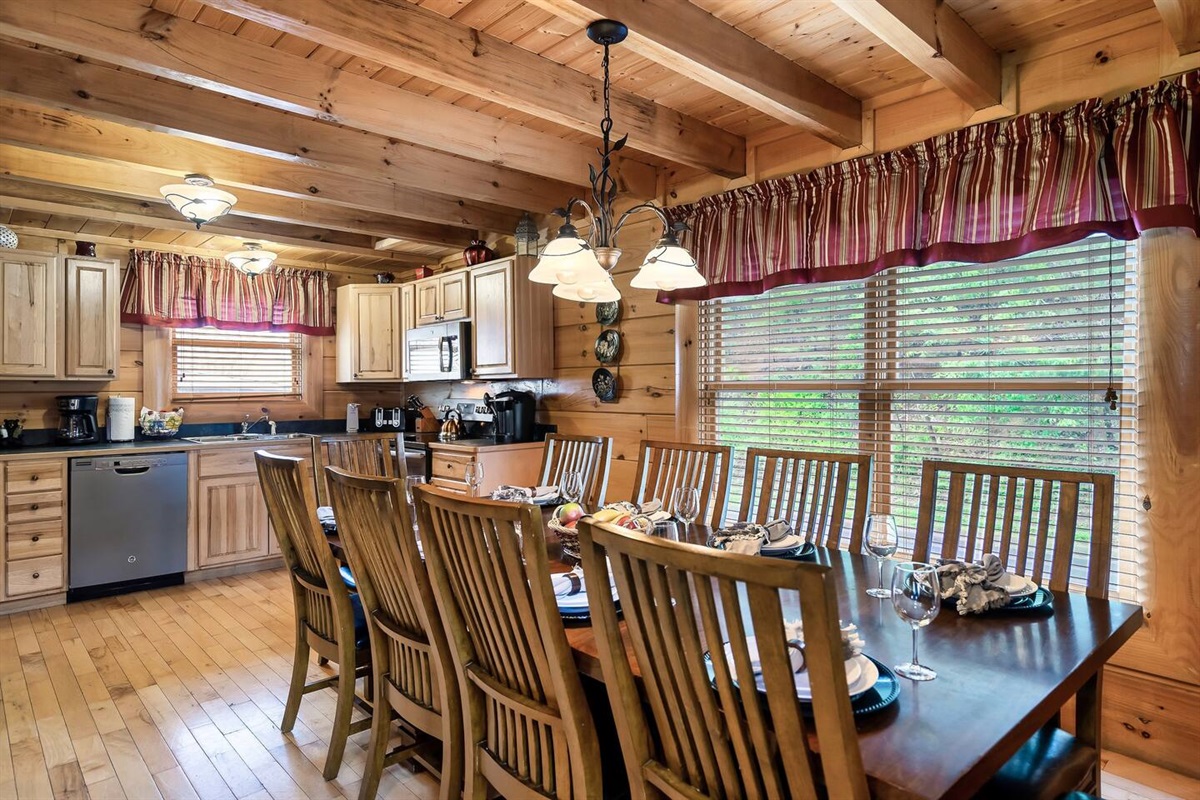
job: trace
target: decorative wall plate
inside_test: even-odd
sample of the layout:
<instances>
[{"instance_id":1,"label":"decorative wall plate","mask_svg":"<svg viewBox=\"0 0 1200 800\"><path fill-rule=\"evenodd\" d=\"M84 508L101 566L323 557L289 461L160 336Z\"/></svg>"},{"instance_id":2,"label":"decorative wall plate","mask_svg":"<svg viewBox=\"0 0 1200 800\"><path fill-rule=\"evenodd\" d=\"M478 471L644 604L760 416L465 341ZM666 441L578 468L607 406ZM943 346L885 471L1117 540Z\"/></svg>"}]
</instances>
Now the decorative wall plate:
<instances>
[{"instance_id":1,"label":"decorative wall plate","mask_svg":"<svg viewBox=\"0 0 1200 800\"><path fill-rule=\"evenodd\" d=\"M596 304L596 319L599 324L604 325L611 325L615 324L619 317L620 311L620 304L618 300Z\"/></svg>"},{"instance_id":2,"label":"decorative wall plate","mask_svg":"<svg viewBox=\"0 0 1200 800\"><path fill-rule=\"evenodd\" d=\"M592 377L592 386L595 396L602 402L615 402L617 393L617 382L615 376L607 369L602 367L595 370Z\"/></svg>"},{"instance_id":3,"label":"decorative wall plate","mask_svg":"<svg viewBox=\"0 0 1200 800\"><path fill-rule=\"evenodd\" d=\"M594 343L594 353L597 360L603 364L610 364L616 362L620 356L621 341L619 332L615 329L608 329L601 332Z\"/></svg>"}]
</instances>

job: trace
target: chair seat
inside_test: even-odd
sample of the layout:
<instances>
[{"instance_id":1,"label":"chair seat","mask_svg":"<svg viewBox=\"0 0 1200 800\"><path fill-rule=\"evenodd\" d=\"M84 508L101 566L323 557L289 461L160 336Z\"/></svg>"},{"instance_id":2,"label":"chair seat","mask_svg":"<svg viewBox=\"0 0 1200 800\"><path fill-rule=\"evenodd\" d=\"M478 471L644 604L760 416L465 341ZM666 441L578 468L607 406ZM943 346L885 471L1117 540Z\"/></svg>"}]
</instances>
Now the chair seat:
<instances>
[{"instance_id":1,"label":"chair seat","mask_svg":"<svg viewBox=\"0 0 1200 800\"><path fill-rule=\"evenodd\" d=\"M1095 749L1085 745L1069 734L1057 728L1043 728L1031 738L1001 769L976 796L977 800L997 800L1021 797L1025 800L1054 800L1077 790L1092 788L1093 771L1098 757Z\"/></svg>"}]
</instances>

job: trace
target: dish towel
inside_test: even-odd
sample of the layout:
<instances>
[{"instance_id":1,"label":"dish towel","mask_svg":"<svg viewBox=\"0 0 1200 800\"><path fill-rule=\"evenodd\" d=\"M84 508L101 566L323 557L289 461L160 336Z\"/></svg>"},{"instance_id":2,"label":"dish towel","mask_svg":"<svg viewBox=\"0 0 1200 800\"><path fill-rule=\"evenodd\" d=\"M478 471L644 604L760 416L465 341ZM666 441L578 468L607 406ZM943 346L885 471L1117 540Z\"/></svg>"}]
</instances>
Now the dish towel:
<instances>
[{"instance_id":1,"label":"dish towel","mask_svg":"<svg viewBox=\"0 0 1200 800\"><path fill-rule=\"evenodd\" d=\"M937 572L943 598L954 598L959 615L975 614L1008 605L1011 600L1009 592L1000 585L1006 571L1000 558L994 554L986 554L978 564L951 559L943 559L938 561Z\"/></svg>"}]
</instances>

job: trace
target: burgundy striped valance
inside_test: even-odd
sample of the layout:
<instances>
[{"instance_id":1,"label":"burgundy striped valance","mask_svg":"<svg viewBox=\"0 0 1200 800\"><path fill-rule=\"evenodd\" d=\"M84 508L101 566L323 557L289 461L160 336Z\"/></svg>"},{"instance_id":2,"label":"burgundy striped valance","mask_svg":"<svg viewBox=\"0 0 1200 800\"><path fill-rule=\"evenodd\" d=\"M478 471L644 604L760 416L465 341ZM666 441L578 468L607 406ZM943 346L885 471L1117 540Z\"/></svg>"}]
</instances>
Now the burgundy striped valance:
<instances>
[{"instance_id":1,"label":"burgundy striped valance","mask_svg":"<svg viewBox=\"0 0 1200 800\"><path fill-rule=\"evenodd\" d=\"M1200 71L1190 72L1109 102L1091 99L1062 112L1033 114L970 127L890 152L831 165L806 174L770 180L666 210L673 220L686 220L692 228L686 240L710 285L659 296L664 301L756 294L781 285L863 278L894 266L927 264L948 260L989 262L1103 233L1129 240L1148 228L1180 226L1200 232Z\"/></svg>"},{"instance_id":2,"label":"burgundy striped valance","mask_svg":"<svg viewBox=\"0 0 1200 800\"><path fill-rule=\"evenodd\" d=\"M233 268L221 259L146 250L132 250L122 286L121 303L121 322L171 327L196 327L209 326L229 330L298 332L313 335L332 335L334 331L328 280L326 272L276 267L263 275L252 277Z\"/></svg>"}]
</instances>

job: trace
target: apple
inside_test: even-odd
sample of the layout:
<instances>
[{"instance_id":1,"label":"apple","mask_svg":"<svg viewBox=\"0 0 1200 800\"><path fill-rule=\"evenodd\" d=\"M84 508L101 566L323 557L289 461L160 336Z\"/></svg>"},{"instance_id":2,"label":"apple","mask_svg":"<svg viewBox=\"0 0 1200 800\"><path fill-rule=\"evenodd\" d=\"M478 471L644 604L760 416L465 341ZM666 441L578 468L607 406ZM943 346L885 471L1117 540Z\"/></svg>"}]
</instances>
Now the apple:
<instances>
[{"instance_id":1,"label":"apple","mask_svg":"<svg viewBox=\"0 0 1200 800\"><path fill-rule=\"evenodd\" d=\"M580 518L586 514L583 508L579 503L568 503L558 507L555 512L555 518L562 525L573 528Z\"/></svg>"}]
</instances>

